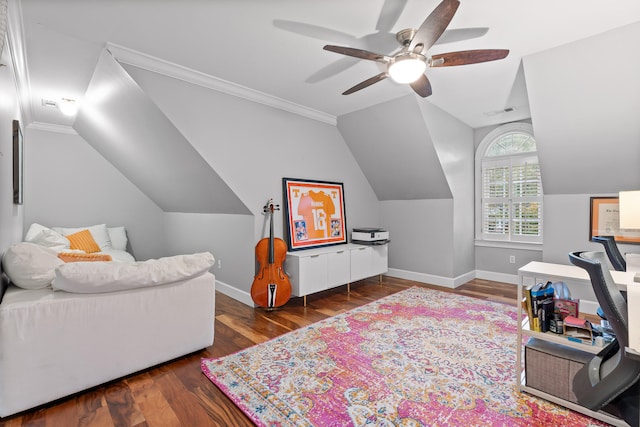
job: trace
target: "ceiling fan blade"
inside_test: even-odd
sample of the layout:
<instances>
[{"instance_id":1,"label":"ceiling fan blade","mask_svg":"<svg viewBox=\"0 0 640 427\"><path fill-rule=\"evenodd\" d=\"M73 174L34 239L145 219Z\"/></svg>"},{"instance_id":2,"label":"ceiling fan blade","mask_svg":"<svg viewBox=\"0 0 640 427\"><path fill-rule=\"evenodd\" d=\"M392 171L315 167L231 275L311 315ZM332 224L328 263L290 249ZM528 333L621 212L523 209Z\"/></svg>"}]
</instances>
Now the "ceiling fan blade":
<instances>
[{"instance_id":1,"label":"ceiling fan blade","mask_svg":"<svg viewBox=\"0 0 640 427\"><path fill-rule=\"evenodd\" d=\"M339 43L349 44L357 42L357 38L349 34L328 28L322 27L316 25L278 19L273 20L274 27L304 36Z\"/></svg>"},{"instance_id":2,"label":"ceiling fan blade","mask_svg":"<svg viewBox=\"0 0 640 427\"><path fill-rule=\"evenodd\" d=\"M360 49L345 47L330 45L325 45L323 49L329 51L341 54L358 58L363 59L385 63L389 62L391 58L385 55L379 54L372 52Z\"/></svg>"},{"instance_id":3,"label":"ceiling fan blade","mask_svg":"<svg viewBox=\"0 0 640 427\"><path fill-rule=\"evenodd\" d=\"M415 92L422 97L427 97L432 94L432 90L430 82L424 73L419 79L410 84L410 85Z\"/></svg>"},{"instance_id":4,"label":"ceiling fan blade","mask_svg":"<svg viewBox=\"0 0 640 427\"><path fill-rule=\"evenodd\" d=\"M489 28L485 27L474 27L470 28L450 29L444 30L444 32L434 45L440 45L455 42L467 40L484 36L489 32Z\"/></svg>"},{"instance_id":5,"label":"ceiling fan blade","mask_svg":"<svg viewBox=\"0 0 640 427\"><path fill-rule=\"evenodd\" d=\"M472 64L504 59L510 51L506 49L484 49L482 50L473 50L453 52L433 55L431 58L431 67L435 67L454 66Z\"/></svg>"},{"instance_id":6,"label":"ceiling fan blade","mask_svg":"<svg viewBox=\"0 0 640 427\"><path fill-rule=\"evenodd\" d=\"M390 32L396 23L404 9L408 0L385 0L382 8L380 14L376 27L379 32Z\"/></svg>"},{"instance_id":7,"label":"ceiling fan blade","mask_svg":"<svg viewBox=\"0 0 640 427\"><path fill-rule=\"evenodd\" d=\"M348 95L355 92L365 88L373 84L383 80L389 76L386 72L383 72L362 82L356 85L342 93L342 95Z\"/></svg>"},{"instance_id":8,"label":"ceiling fan blade","mask_svg":"<svg viewBox=\"0 0 640 427\"><path fill-rule=\"evenodd\" d=\"M423 52L431 48L444 32L455 14L460 3L458 0L443 0L429 15L418 29L409 46L409 51L415 51L417 47L418 53Z\"/></svg>"}]
</instances>

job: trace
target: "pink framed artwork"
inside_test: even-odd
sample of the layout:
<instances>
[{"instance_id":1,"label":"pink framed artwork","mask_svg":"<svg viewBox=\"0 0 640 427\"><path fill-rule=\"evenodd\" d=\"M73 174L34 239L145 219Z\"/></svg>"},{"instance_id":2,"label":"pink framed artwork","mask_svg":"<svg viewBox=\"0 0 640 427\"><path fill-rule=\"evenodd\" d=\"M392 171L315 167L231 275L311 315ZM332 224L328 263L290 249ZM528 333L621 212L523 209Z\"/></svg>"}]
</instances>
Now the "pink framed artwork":
<instances>
[{"instance_id":1,"label":"pink framed artwork","mask_svg":"<svg viewBox=\"0 0 640 427\"><path fill-rule=\"evenodd\" d=\"M347 243L345 208L343 183L302 179L283 178L283 189L285 204L286 234L289 251Z\"/></svg>"}]
</instances>

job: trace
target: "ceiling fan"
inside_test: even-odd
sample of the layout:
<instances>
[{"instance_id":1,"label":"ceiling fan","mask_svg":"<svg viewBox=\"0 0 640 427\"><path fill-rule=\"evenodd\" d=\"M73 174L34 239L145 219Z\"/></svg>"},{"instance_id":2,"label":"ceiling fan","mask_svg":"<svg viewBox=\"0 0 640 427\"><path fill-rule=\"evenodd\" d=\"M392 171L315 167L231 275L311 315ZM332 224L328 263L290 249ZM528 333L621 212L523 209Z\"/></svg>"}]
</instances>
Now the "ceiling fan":
<instances>
[{"instance_id":1,"label":"ceiling fan","mask_svg":"<svg viewBox=\"0 0 640 427\"><path fill-rule=\"evenodd\" d=\"M503 49L493 49L471 50L437 54L430 57L425 54L436 42L444 32L452 19L460 3L459 0L443 0L429 15L418 29L405 29L398 32L395 39L403 46L399 51L391 56L376 53L360 49L331 45L325 45L324 50L358 58L379 62L387 65L387 70L360 83L345 91L342 95L348 95L390 77L398 83L408 83L417 94L425 98L432 94L431 84L424 72L427 66L434 67L454 66L479 63L503 59L508 55L509 50Z\"/></svg>"}]
</instances>

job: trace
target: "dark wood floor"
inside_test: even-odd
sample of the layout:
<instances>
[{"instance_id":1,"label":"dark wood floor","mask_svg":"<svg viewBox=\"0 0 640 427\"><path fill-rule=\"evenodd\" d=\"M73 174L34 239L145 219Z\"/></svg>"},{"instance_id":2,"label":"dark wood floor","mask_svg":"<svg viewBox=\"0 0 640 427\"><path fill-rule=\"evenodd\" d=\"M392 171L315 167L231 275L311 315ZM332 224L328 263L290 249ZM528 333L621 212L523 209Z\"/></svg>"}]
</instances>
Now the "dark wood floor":
<instances>
[{"instance_id":1,"label":"dark wood floor","mask_svg":"<svg viewBox=\"0 0 640 427\"><path fill-rule=\"evenodd\" d=\"M230 426L237 427L253 425L224 394L219 391L200 371L200 359L223 356L262 342L287 332L413 286L423 286L514 305L517 297L516 285L476 279L454 290L384 276L381 284L377 279L369 279L352 284L350 294L344 286L309 296L305 308L301 298L293 298L280 310L269 312L259 308L254 309L217 292L214 345L202 351L78 394L31 411L0 419L0 427L9 426L92 426Z\"/></svg>"}]
</instances>

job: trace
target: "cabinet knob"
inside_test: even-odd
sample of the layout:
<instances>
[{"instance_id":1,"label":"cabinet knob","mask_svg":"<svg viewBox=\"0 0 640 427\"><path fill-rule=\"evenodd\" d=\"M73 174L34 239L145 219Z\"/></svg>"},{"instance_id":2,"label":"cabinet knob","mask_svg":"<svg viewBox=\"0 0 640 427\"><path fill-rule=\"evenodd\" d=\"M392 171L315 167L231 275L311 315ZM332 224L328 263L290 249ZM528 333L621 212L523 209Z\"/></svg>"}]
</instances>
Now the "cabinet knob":
<instances>
[{"instance_id":1,"label":"cabinet knob","mask_svg":"<svg viewBox=\"0 0 640 427\"><path fill-rule=\"evenodd\" d=\"M321 255L317 254L315 255L311 255L310 258L316 258L320 256Z\"/></svg>"}]
</instances>

